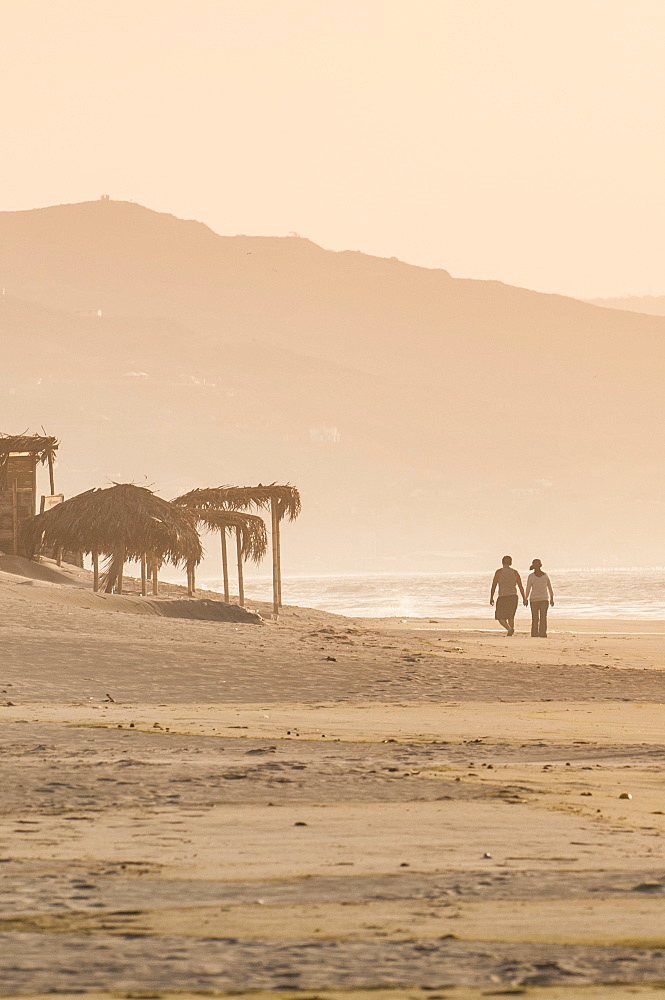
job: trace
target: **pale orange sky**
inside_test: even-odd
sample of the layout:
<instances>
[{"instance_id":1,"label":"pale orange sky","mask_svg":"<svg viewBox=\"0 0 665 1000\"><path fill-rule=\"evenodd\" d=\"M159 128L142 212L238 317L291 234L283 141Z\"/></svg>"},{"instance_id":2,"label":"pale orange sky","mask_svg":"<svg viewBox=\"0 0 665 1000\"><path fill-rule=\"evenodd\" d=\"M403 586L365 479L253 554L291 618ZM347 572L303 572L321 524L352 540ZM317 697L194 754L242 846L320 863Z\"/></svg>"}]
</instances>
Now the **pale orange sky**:
<instances>
[{"instance_id":1,"label":"pale orange sky","mask_svg":"<svg viewBox=\"0 0 665 1000\"><path fill-rule=\"evenodd\" d=\"M659 0L67 0L0 0L0 99L3 145L0 173L0 210L98 198L103 193L204 222L220 233L285 234L294 230L331 249L356 249L450 270L456 276L483 277L572 295L665 294L665 2Z\"/></svg>"}]
</instances>

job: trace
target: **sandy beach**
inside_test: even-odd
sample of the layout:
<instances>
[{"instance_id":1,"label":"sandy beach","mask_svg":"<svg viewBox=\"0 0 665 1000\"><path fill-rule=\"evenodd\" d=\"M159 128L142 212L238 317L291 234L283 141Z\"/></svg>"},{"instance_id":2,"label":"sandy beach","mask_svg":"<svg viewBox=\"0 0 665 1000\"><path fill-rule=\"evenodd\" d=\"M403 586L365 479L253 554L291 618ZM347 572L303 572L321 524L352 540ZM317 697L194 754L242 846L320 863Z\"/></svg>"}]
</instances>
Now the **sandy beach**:
<instances>
[{"instance_id":1,"label":"sandy beach","mask_svg":"<svg viewBox=\"0 0 665 1000\"><path fill-rule=\"evenodd\" d=\"M488 620L353 619L292 607L273 623L265 606L246 602L266 617L261 624L167 617L138 596L93 596L85 571L4 562L0 570L0 722L3 734L3 799L0 811L0 996L85 995L90 997L224 995L355 998L381 987L380 996L467 999L483 996L616 997L661 995L665 974L665 809L661 773L665 756L665 622L552 619L549 640L532 640L525 630L508 639ZM178 587L165 587L165 599L185 605ZM220 596L199 593L191 606Z\"/></svg>"}]
</instances>

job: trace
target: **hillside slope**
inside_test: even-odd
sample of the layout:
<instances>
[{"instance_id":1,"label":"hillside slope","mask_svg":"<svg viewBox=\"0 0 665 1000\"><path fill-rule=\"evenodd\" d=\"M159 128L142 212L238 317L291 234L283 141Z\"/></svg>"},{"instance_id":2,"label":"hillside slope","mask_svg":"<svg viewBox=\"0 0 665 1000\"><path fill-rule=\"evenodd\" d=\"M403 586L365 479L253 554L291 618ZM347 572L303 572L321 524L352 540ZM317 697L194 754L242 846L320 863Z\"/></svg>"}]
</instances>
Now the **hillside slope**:
<instances>
[{"instance_id":1,"label":"hillside slope","mask_svg":"<svg viewBox=\"0 0 665 1000\"><path fill-rule=\"evenodd\" d=\"M595 299L587 300L591 303L605 308L610 308L657 316L665 316L665 296L650 296L636 296L618 297L603 299Z\"/></svg>"},{"instance_id":2,"label":"hillside slope","mask_svg":"<svg viewBox=\"0 0 665 1000\"><path fill-rule=\"evenodd\" d=\"M104 201L0 215L0 330L4 362L0 376L0 428L9 432L43 424L62 438L60 483L69 493L116 478L153 483L166 497L196 484L288 480L302 486L306 511L286 540L292 570L447 569L484 563L505 548L544 553L549 563L655 563L665 558L660 529L663 513L662 375L665 365L665 321L490 282L453 279L449 274L352 252L330 253L302 238L219 237L206 227L126 203Z\"/></svg>"}]
</instances>

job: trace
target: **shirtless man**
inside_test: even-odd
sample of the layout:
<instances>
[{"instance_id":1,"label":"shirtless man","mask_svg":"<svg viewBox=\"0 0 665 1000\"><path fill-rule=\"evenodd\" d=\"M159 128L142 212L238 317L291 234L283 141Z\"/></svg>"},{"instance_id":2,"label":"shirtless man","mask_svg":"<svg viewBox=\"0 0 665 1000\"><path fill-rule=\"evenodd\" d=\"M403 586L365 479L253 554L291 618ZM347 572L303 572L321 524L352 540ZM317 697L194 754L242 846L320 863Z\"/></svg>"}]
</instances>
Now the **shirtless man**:
<instances>
[{"instance_id":1,"label":"shirtless man","mask_svg":"<svg viewBox=\"0 0 665 1000\"><path fill-rule=\"evenodd\" d=\"M507 555L502 558L502 567L495 572L491 587L490 606L494 606L494 598L495 592L498 586L498 597L495 610L495 619L505 628L507 636L512 636L515 630L514 621L518 603L517 589L519 588L524 604L528 605L520 575L512 566L512 557Z\"/></svg>"}]
</instances>

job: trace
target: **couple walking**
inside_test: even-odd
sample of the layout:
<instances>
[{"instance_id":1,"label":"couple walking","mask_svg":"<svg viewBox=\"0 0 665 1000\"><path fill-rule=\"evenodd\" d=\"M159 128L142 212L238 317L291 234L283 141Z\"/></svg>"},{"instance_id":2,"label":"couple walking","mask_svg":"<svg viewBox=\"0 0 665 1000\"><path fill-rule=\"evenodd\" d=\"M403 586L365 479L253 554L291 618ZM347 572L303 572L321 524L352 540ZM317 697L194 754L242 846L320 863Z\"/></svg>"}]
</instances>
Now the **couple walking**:
<instances>
[{"instance_id":1,"label":"couple walking","mask_svg":"<svg viewBox=\"0 0 665 1000\"><path fill-rule=\"evenodd\" d=\"M532 562L525 592L520 575L512 566L512 557L504 556L502 560L502 567L496 571L492 584L489 605L494 606L494 596L498 587L498 595L495 611L495 618L506 630L507 636L512 636L515 630L514 620L518 604L518 587L526 607L530 603L532 618L531 637L547 637L547 617L548 605L554 606L554 597L549 577L542 569L542 561L535 558Z\"/></svg>"}]
</instances>

